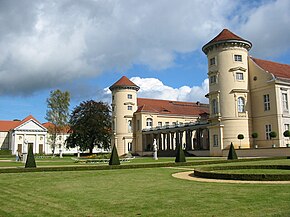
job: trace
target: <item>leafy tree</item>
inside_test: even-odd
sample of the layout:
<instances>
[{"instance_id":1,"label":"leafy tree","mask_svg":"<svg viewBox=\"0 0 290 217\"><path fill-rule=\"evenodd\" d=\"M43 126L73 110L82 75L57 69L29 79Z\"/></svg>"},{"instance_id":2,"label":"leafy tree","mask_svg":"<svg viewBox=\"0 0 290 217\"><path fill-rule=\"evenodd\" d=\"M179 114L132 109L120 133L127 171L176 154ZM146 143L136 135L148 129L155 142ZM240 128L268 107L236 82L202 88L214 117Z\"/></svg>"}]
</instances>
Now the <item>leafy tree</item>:
<instances>
[{"instance_id":1,"label":"leafy tree","mask_svg":"<svg viewBox=\"0 0 290 217\"><path fill-rule=\"evenodd\" d=\"M71 132L72 132L67 140L67 147L73 148L79 146L81 150L86 151L88 148L91 154L93 149L96 145L103 148L107 149L110 145L111 129L111 122L110 109L108 105L102 102L98 102L91 100L89 101L83 101L80 105L75 107L70 117L69 125L70 123Z\"/></svg>"},{"instance_id":2,"label":"leafy tree","mask_svg":"<svg viewBox=\"0 0 290 217\"><path fill-rule=\"evenodd\" d=\"M120 165L119 157L117 151L116 145L114 145L112 151L109 163L109 165Z\"/></svg>"},{"instance_id":3,"label":"leafy tree","mask_svg":"<svg viewBox=\"0 0 290 217\"><path fill-rule=\"evenodd\" d=\"M28 147L28 152L26 161L25 166L25 168L35 168L36 166L36 164L33 152L33 147L31 143Z\"/></svg>"},{"instance_id":4,"label":"leafy tree","mask_svg":"<svg viewBox=\"0 0 290 217\"><path fill-rule=\"evenodd\" d=\"M47 100L47 106L48 108L46 114L46 120L47 120L52 124L48 127L48 131L50 135L49 139L53 154L54 154L55 150L56 144L57 135L61 133L64 128L68 125L69 113L70 98L70 94L68 91L62 92L63 91L56 89L58 90L52 91L50 92L50 96Z\"/></svg>"},{"instance_id":5,"label":"leafy tree","mask_svg":"<svg viewBox=\"0 0 290 217\"><path fill-rule=\"evenodd\" d=\"M182 145L180 144L178 144L178 148L177 149L175 162L177 163L180 162L186 162L184 151L183 152Z\"/></svg>"},{"instance_id":6,"label":"leafy tree","mask_svg":"<svg viewBox=\"0 0 290 217\"><path fill-rule=\"evenodd\" d=\"M231 143L228 155L228 158L226 159L231 160L238 159L238 157L236 153L235 149L232 143Z\"/></svg>"},{"instance_id":7,"label":"leafy tree","mask_svg":"<svg viewBox=\"0 0 290 217\"><path fill-rule=\"evenodd\" d=\"M255 145L256 141L255 141L257 137L258 139L258 133L254 132L253 134L252 132L252 137L254 140L254 146L256 146L256 143Z\"/></svg>"},{"instance_id":8,"label":"leafy tree","mask_svg":"<svg viewBox=\"0 0 290 217\"><path fill-rule=\"evenodd\" d=\"M273 132L270 132L269 137L270 135L270 139L275 138L277 137L277 133L275 131L271 131ZM275 147L277 145L273 144L272 147Z\"/></svg>"},{"instance_id":9,"label":"leafy tree","mask_svg":"<svg viewBox=\"0 0 290 217\"><path fill-rule=\"evenodd\" d=\"M285 135L283 136L288 138L287 148L289 146L289 142L290 132L289 130L285 130L287 131L284 131L283 135Z\"/></svg>"},{"instance_id":10,"label":"leafy tree","mask_svg":"<svg viewBox=\"0 0 290 217\"><path fill-rule=\"evenodd\" d=\"M237 138L240 140L240 148L241 146L241 140L245 139L244 138L244 135L242 134L238 134Z\"/></svg>"}]
</instances>

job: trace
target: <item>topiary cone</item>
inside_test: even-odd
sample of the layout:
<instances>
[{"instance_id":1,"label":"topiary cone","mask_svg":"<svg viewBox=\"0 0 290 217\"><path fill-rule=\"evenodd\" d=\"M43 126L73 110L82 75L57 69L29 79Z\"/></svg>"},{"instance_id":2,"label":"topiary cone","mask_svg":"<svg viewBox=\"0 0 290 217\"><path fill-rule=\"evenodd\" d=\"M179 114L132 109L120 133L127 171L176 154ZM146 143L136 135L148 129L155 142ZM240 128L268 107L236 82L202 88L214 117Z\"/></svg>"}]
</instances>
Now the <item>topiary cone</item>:
<instances>
[{"instance_id":1,"label":"topiary cone","mask_svg":"<svg viewBox=\"0 0 290 217\"><path fill-rule=\"evenodd\" d=\"M26 161L25 166L25 168L36 168L36 164L33 152L33 146L30 144L28 147L28 152Z\"/></svg>"},{"instance_id":2,"label":"topiary cone","mask_svg":"<svg viewBox=\"0 0 290 217\"><path fill-rule=\"evenodd\" d=\"M109 163L109 165L120 165L119 157L117 151L116 145L114 145L112 151Z\"/></svg>"},{"instance_id":3,"label":"topiary cone","mask_svg":"<svg viewBox=\"0 0 290 217\"><path fill-rule=\"evenodd\" d=\"M179 144L177 149L175 162L177 163L180 162L186 162L186 161L183 149L182 150L182 146L183 145Z\"/></svg>"},{"instance_id":4,"label":"topiary cone","mask_svg":"<svg viewBox=\"0 0 290 217\"><path fill-rule=\"evenodd\" d=\"M231 143L228 155L228 158L226 159L231 160L238 159L238 157L234 148L233 144Z\"/></svg>"}]
</instances>

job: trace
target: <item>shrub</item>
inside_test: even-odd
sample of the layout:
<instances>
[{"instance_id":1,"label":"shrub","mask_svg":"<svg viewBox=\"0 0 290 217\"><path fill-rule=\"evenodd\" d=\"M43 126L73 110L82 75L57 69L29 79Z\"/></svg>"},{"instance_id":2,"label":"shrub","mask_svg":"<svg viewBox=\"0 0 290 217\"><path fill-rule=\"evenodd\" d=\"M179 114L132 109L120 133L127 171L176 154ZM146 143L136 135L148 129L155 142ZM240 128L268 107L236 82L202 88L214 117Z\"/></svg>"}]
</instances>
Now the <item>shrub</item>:
<instances>
[{"instance_id":1,"label":"shrub","mask_svg":"<svg viewBox=\"0 0 290 217\"><path fill-rule=\"evenodd\" d=\"M239 134L237 138L240 140L244 139L244 135L243 134Z\"/></svg>"},{"instance_id":2,"label":"shrub","mask_svg":"<svg viewBox=\"0 0 290 217\"><path fill-rule=\"evenodd\" d=\"M182 146L183 145L179 144L177 149L175 162L177 163L182 162L186 162L186 161L183 149L182 150Z\"/></svg>"},{"instance_id":3,"label":"shrub","mask_svg":"<svg viewBox=\"0 0 290 217\"><path fill-rule=\"evenodd\" d=\"M290 137L290 131L289 130L285 130L287 131L284 131L283 135L285 136L283 137Z\"/></svg>"},{"instance_id":4,"label":"shrub","mask_svg":"<svg viewBox=\"0 0 290 217\"><path fill-rule=\"evenodd\" d=\"M119 157L117 151L116 145L114 145L112 151L111 157L110 158L109 165L120 165Z\"/></svg>"},{"instance_id":5,"label":"shrub","mask_svg":"<svg viewBox=\"0 0 290 217\"><path fill-rule=\"evenodd\" d=\"M28 153L26 161L25 168L35 168L36 166L35 160L33 152L33 147L34 146L30 145L28 147Z\"/></svg>"},{"instance_id":6,"label":"shrub","mask_svg":"<svg viewBox=\"0 0 290 217\"><path fill-rule=\"evenodd\" d=\"M228 155L228 159L227 157L228 160L233 160L238 159L237 155L234 148L233 144L231 143Z\"/></svg>"},{"instance_id":7,"label":"shrub","mask_svg":"<svg viewBox=\"0 0 290 217\"><path fill-rule=\"evenodd\" d=\"M273 132L270 132L269 136L270 134L270 138L276 138L277 137L277 133L275 131L271 131Z\"/></svg>"},{"instance_id":8,"label":"shrub","mask_svg":"<svg viewBox=\"0 0 290 217\"><path fill-rule=\"evenodd\" d=\"M252 132L252 138L256 139L257 137L258 139L258 133L254 132L253 134Z\"/></svg>"},{"instance_id":9,"label":"shrub","mask_svg":"<svg viewBox=\"0 0 290 217\"><path fill-rule=\"evenodd\" d=\"M12 151L10 150L0 150L0 155L12 155Z\"/></svg>"}]
</instances>

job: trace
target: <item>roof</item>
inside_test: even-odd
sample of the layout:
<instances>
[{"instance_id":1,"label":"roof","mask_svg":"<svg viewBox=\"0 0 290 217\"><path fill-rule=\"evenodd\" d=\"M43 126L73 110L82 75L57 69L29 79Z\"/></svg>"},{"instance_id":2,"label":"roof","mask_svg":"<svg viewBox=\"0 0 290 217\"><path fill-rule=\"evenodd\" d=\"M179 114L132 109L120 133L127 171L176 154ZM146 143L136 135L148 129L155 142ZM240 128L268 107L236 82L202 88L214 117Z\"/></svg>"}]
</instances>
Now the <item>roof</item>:
<instances>
[{"instance_id":1,"label":"roof","mask_svg":"<svg viewBox=\"0 0 290 217\"><path fill-rule=\"evenodd\" d=\"M290 65L284 64L279 63L266 60L259 59L251 57L252 60L260 67L266 71L273 74L276 78L285 78L290 79Z\"/></svg>"},{"instance_id":2,"label":"roof","mask_svg":"<svg viewBox=\"0 0 290 217\"><path fill-rule=\"evenodd\" d=\"M110 87L109 89L111 90L117 87L132 87L138 90L139 90L139 87L127 78L126 76L122 76L120 79L111 86Z\"/></svg>"},{"instance_id":3,"label":"roof","mask_svg":"<svg viewBox=\"0 0 290 217\"><path fill-rule=\"evenodd\" d=\"M205 53L206 48L210 45L218 43L222 43L228 41L242 41L249 45L249 49L252 45L251 42L248 41L235 34L227 29L223 29L218 35L206 44L205 44L202 49Z\"/></svg>"},{"instance_id":4,"label":"roof","mask_svg":"<svg viewBox=\"0 0 290 217\"><path fill-rule=\"evenodd\" d=\"M9 121L5 120L0 120L0 131L3 132L7 132L11 130L16 128L17 127L30 120L33 120L40 124L32 115L30 115L28 116L22 120Z\"/></svg>"},{"instance_id":5,"label":"roof","mask_svg":"<svg viewBox=\"0 0 290 217\"><path fill-rule=\"evenodd\" d=\"M166 100L151 99L143 98L138 98L137 100L138 108L136 112L149 112L162 114L173 115L195 116L197 116L202 113L209 113L209 106L208 104L204 104L197 102L196 103L192 102L185 102Z\"/></svg>"},{"instance_id":6,"label":"roof","mask_svg":"<svg viewBox=\"0 0 290 217\"><path fill-rule=\"evenodd\" d=\"M47 123L43 123L42 126L43 126L47 129L49 130L49 128L51 128L55 126L54 124L50 122L45 122ZM65 134L69 132L70 131L70 127L68 126L63 127L60 131L60 132Z\"/></svg>"}]
</instances>

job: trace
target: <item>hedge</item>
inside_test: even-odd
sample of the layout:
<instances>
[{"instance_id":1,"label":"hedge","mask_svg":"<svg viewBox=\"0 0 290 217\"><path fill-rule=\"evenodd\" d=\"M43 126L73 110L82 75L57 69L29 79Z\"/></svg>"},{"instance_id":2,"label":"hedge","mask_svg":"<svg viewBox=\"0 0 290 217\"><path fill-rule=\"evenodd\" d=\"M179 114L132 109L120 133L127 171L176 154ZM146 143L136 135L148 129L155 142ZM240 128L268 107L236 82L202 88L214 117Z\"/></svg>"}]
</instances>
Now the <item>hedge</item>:
<instances>
[{"instance_id":1,"label":"hedge","mask_svg":"<svg viewBox=\"0 0 290 217\"><path fill-rule=\"evenodd\" d=\"M9 156L12 155L12 151L10 150L0 150L0 155L5 155Z\"/></svg>"},{"instance_id":2,"label":"hedge","mask_svg":"<svg viewBox=\"0 0 290 217\"><path fill-rule=\"evenodd\" d=\"M198 161L182 162L178 163L172 162L154 163L140 164L131 164L113 165L79 166L74 166L52 167L48 167L26 168L0 168L0 173L12 173L35 172L44 172L67 171L73 171L96 170L100 170L123 169L128 169L149 168L168 167L191 166L204 165L215 164L228 163L237 162L258 161L269 160L284 159L287 157L276 157L274 158L266 158L242 159L229 161L227 160L202 161Z\"/></svg>"},{"instance_id":3,"label":"hedge","mask_svg":"<svg viewBox=\"0 0 290 217\"><path fill-rule=\"evenodd\" d=\"M237 180L266 181L289 181L290 179L290 174L234 174L223 172L216 172L214 171L223 170L227 170L248 169L275 169L290 170L290 165L239 165L235 166L220 166L212 167L196 168L193 175L197 177L213 179Z\"/></svg>"}]
</instances>

